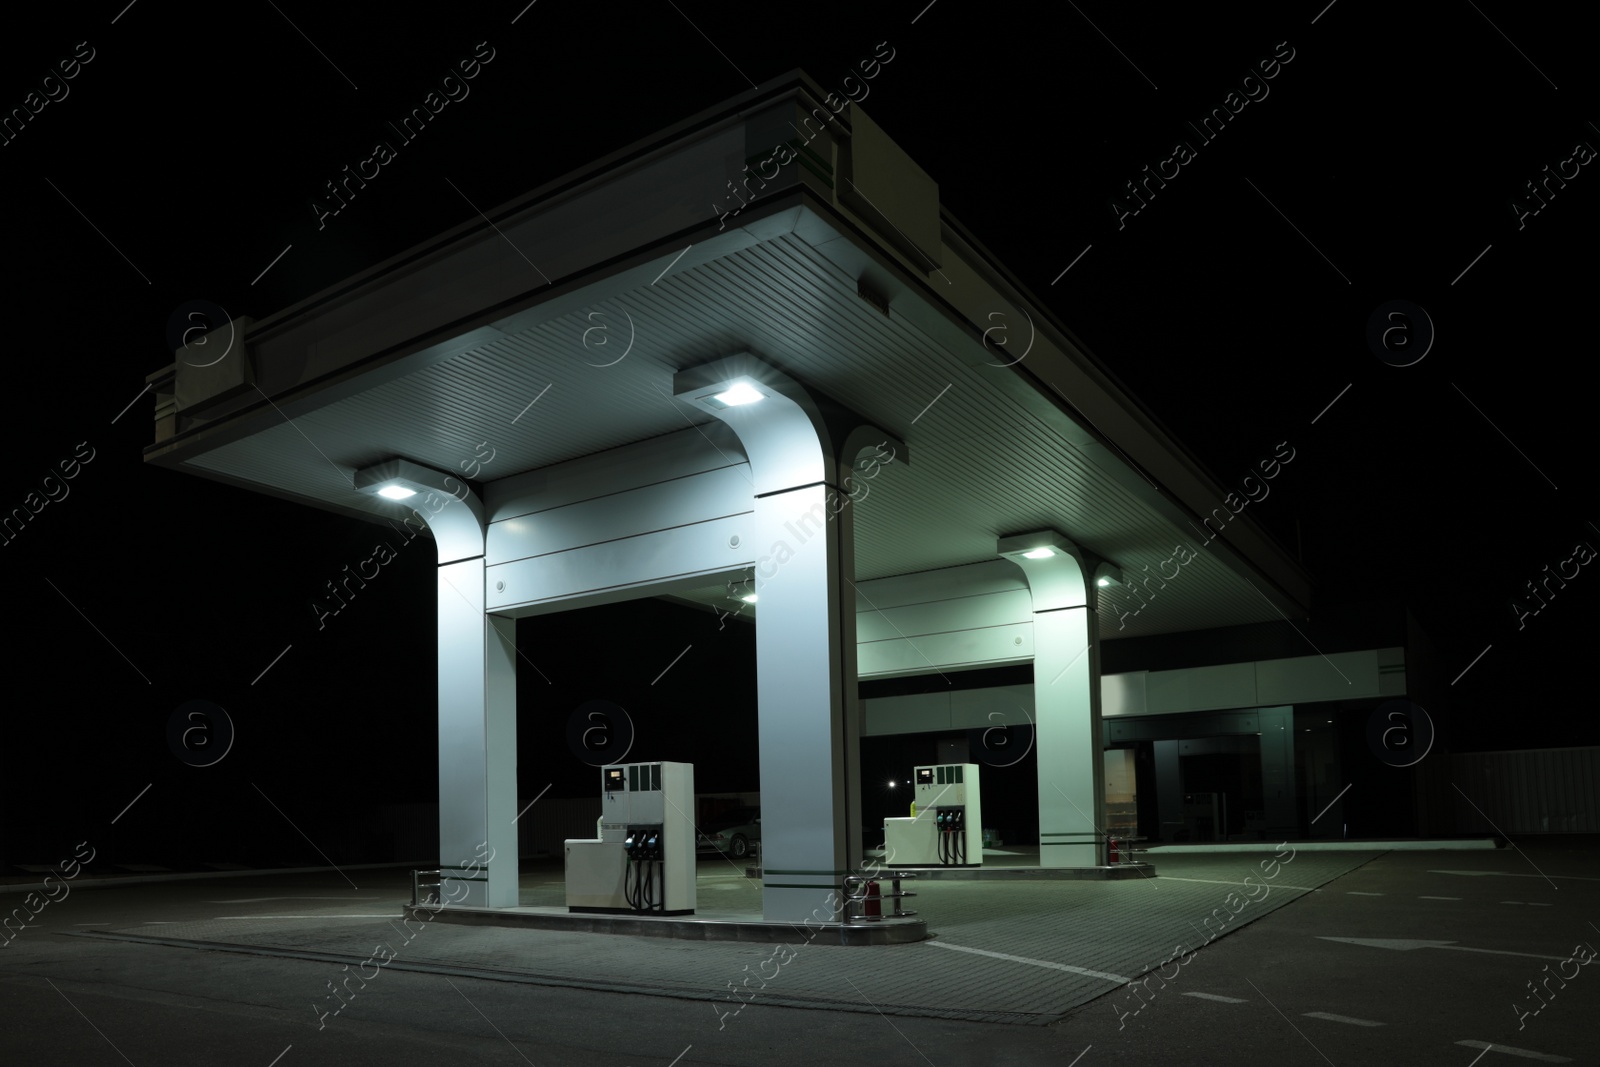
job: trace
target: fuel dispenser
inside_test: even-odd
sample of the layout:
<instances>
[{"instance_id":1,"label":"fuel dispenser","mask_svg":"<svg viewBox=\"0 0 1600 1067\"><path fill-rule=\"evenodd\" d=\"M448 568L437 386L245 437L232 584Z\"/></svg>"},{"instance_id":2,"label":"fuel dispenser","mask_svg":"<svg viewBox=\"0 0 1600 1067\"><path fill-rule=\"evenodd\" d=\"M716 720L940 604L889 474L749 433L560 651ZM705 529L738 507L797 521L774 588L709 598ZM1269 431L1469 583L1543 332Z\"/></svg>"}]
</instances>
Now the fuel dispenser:
<instances>
[{"instance_id":1,"label":"fuel dispenser","mask_svg":"<svg viewBox=\"0 0 1600 1067\"><path fill-rule=\"evenodd\" d=\"M565 843L566 903L571 912L610 912L672 915L693 914L696 904L693 764L659 762L609 766L601 769L602 809L598 840L568 839Z\"/></svg>"},{"instance_id":2,"label":"fuel dispenser","mask_svg":"<svg viewBox=\"0 0 1600 1067\"><path fill-rule=\"evenodd\" d=\"M982 814L978 765L969 763L916 767L913 775L915 817L885 819L885 858L887 863L908 866L982 866Z\"/></svg>"}]
</instances>

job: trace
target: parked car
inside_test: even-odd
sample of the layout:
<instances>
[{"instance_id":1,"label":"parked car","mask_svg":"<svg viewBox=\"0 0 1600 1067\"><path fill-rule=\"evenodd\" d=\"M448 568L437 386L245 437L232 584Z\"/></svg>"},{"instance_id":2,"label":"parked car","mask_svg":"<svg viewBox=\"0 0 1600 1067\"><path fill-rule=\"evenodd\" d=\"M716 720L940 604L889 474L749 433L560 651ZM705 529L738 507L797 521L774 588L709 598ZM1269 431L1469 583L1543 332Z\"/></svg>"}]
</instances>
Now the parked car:
<instances>
[{"instance_id":1,"label":"parked car","mask_svg":"<svg viewBox=\"0 0 1600 1067\"><path fill-rule=\"evenodd\" d=\"M712 850L730 855L738 860L749 856L753 846L761 840L759 807L750 806L734 809L714 817L702 826L698 845L700 850Z\"/></svg>"}]
</instances>

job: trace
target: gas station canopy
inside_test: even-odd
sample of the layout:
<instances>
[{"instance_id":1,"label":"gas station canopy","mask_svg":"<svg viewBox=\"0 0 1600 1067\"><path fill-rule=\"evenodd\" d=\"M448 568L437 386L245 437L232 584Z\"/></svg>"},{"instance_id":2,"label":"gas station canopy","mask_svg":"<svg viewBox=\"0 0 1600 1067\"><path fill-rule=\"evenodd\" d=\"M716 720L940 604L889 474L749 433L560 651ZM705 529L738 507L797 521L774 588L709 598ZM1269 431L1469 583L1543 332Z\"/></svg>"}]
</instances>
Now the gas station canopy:
<instances>
[{"instance_id":1,"label":"gas station canopy","mask_svg":"<svg viewBox=\"0 0 1600 1067\"><path fill-rule=\"evenodd\" d=\"M911 458L856 486L855 579L862 582L995 560L996 538L1020 531L1054 528L1121 569L1125 582L1099 588L1099 634L1106 639L1304 617L1310 600L1305 573L1241 511L1239 491L1219 485L939 203L938 185L853 103L835 115L811 79L797 72L735 98L463 224L284 311L217 327L204 352L229 352L212 363L185 350L152 378L160 400L149 462L352 516L381 520L399 513L389 501L356 490L356 472L399 458L478 488L493 519L498 481L567 464L653 440L689 436L740 461L740 444L702 410L674 397L674 374L732 354L749 353L906 443ZM722 580L672 589L675 598L726 604ZM1142 600L1129 585L1162 576ZM511 615L549 609L532 604L501 605ZM1139 611L1158 587L1161 610Z\"/></svg>"},{"instance_id":2,"label":"gas station canopy","mask_svg":"<svg viewBox=\"0 0 1600 1067\"><path fill-rule=\"evenodd\" d=\"M649 595L724 607L754 592L761 789L785 800L764 814L763 918L769 924L837 913L838 891L862 864L860 678L1031 664L1041 867L1098 868L1106 859L1100 639L1222 627L1305 615L1309 584L1297 566L1243 515L1245 501L1218 486L940 206L938 187L867 115L796 74L748 93L460 226L275 316L225 323L153 378L159 398L151 462L354 516L430 529L437 548L441 886L465 907L517 908L516 618ZM1351 680L1327 656L1309 672L1233 664L1221 677L1233 706L1290 703ZM1293 820L1292 735L1276 718L1262 751L1272 784L1271 823ZM660 820L620 839L658 855ZM1149 706L1192 685L1151 681ZM1119 712L1144 704L1143 689L1116 689ZM940 808L946 835L982 830ZM1367 690L1381 685L1378 656L1361 657ZM952 717L911 712L923 730L950 728ZM603 870L613 872L620 843L602 834ZM467 855L499 856L482 875Z\"/></svg>"}]
</instances>

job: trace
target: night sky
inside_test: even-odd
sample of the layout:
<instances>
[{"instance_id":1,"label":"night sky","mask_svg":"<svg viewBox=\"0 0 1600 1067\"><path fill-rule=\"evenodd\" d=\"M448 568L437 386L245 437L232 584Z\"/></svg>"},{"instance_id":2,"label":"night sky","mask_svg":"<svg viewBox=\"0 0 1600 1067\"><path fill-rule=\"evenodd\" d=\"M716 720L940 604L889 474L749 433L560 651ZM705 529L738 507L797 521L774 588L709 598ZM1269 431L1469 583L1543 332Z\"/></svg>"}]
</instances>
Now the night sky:
<instances>
[{"instance_id":1,"label":"night sky","mask_svg":"<svg viewBox=\"0 0 1600 1067\"><path fill-rule=\"evenodd\" d=\"M1426 16L1359 0L1172 10L1129 5L809 4L786 13L702 2L455 5L441 15L370 5L242 4L224 9L117 0L9 18L0 47L0 108L37 108L2 143L12 387L0 507L38 510L0 542L0 574L11 613L0 865L53 862L90 837L117 862L316 861L289 821L338 859L361 853L361 815L371 805L436 797L432 548L412 544L336 616L319 619L310 602L382 536L377 528L143 464L154 429L144 377L169 363L172 314L195 299L260 319L457 224L489 208L790 69L805 68L824 88L847 91L939 184L942 203L1228 487L1287 440L1298 457L1247 512L1304 560L1323 604L1403 600L1434 640L1448 697L1442 734L1455 750L1599 743L1589 669L1600 583L1574 546L1600 543L1588 422L1596 208L1594 66L1578 15L1495 4L1429 5ZM586 794L593 776L565 750L565 720L584 700L615 700L636 720L636 758L695 759L701 790L755 789L753 630L654 603L522 623L519 643L549 681L523 674L520 766L524 793ZM488 57L459 98L320 229L312 201L461 61ZM229 757L208 769L185 766L167 748L168 717L187 700L214 700L238 727ZM1407 349L1369 341L1373 313L1405 300ZM1523 586L1568 561L1568 579L1535 615ZM697 663L650 686L692 632ZM1230 115L1209 140L1192 127L1217 107ZM858 64L891 53L867 82Z\"/></svg>"}]
</instances>

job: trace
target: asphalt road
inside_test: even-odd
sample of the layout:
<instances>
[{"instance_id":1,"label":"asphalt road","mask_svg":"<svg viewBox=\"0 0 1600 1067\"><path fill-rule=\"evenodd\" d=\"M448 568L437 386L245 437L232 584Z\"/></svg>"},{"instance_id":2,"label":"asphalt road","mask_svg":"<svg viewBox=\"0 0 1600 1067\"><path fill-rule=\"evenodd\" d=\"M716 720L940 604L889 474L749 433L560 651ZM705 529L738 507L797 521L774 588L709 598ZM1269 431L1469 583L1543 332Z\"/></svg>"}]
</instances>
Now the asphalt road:
<instances>
[{"instance_id":1,"label":"asphalt road","mask_svg":"<svg viewBox=\"0 0 1600 1067\"><path fill-rule=\"evenodd\" d=\"M1090 1046L1096 1063L1235 1064L1259 1059L1281 1064L1407 1064L1493 1067L1513 1063L1600 1063L1600 965L1563 964L1581 942L1600 948L1600 859L1591 840L1530 844L1491 853L1391 852L1211 946L1187 964L1156 972L1174 977L1139 998L1125 990L1077 1010L1055 1028ZM1528 983L1540 984L1542 1000L1534 1001Z\"/></svg>"},{"instance_id":2,"label":"asphalt road","mask_svg":"<svg viewBox=\"0 0 1600 1067\"><path fill-rule=\"evenodd\" d=\"M1038 1064L1089 1067L1102 1063L1474 1065L1547 1062L1600 1063L1600 966L1564 965L1580 942L1600 946L1600 858L1592 839L1523 843L1524 852L1392 852L1161 969L1142 997L1123 986L1050 1026L1014 1026L750 1004L726 1021L712 1003L485 980L438 972L384 971L346 1011L320 1025L315 1004L341 971L329 963L60 936L91 927L147 925L281 908L287 913L393 914L401 879L389 872L361 872L357 891L331 873L75 891L0 952L0 1061L10 1064L230 1064L239 1067L295 1067L306 1064L720 1064ZM1518 1017L1533 1006L1527 983L1577 971L1570 979L1549 978L1538 1013ZM962 961L941 955L931 966L960 967Z\"/></svg>"}]
</instances>

